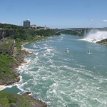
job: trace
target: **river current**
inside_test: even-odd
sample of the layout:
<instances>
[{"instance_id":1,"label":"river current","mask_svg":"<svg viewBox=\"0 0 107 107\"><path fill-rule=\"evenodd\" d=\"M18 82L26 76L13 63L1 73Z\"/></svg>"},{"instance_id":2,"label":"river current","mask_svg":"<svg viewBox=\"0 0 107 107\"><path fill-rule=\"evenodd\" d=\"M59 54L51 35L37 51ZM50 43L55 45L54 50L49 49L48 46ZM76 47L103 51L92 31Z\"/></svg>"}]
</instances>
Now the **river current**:
<instances>
[{"instance_id":1,"label":"river current","mask_svg":"<svg viewBox=\"0 0 107 107\"><path fill-rule=\"evenodd\" d=\"M60 35L62 36L58 36L50 37L46 39L36 42L35 42L25 45L25 48L32 53L31 55L25 58L25 60L29 62L27 64L23 64L18 70L20 73L22 77L21 81L16 85L23 91L28 91L32 92L33 96L38 98L48 103L48 107L107 107L107 46L105 46L80 40L80 38L72 35Z\"/></svg>"}]
</instances>

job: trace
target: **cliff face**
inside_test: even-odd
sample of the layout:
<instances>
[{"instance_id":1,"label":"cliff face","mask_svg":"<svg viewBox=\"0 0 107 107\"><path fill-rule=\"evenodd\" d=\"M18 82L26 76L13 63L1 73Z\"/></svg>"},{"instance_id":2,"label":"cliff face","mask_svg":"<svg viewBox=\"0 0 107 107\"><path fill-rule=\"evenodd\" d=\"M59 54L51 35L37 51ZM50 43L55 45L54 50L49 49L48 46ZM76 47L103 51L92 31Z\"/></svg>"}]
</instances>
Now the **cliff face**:
<instances>
[{"instance_id":1,"label":"cliff face","mask_svg":"<svg viewBox=\"0 0 107 107\"><path fill-rule=\"evenodd\" d=\"M0 54L7 54L12 56L14 51L15 44L15 40L11 39L3 39L1 40L0 41Z\"/></svg>"},{"instance_id":2,"label":"cliff face","mask_svg":"<svg viewBox=\"0 0 107 107\"><path fill-rule=\"evenodd\" d=\"M10 29L4 29L0 28L0 39L2 39L6 37L10 37L8 36L13 35L15 34L15 31Z\"/></svg>"}]
</instances>

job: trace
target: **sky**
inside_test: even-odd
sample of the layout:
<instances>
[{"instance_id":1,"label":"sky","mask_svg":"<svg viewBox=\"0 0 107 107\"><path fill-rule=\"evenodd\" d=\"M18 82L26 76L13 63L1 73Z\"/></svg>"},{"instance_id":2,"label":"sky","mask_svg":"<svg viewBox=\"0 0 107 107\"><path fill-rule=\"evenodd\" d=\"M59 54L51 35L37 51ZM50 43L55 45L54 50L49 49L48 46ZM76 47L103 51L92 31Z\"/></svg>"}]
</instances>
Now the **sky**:
<instances>
[{"instance_id":1,"label":"sky","mask_svg":"<svg viewBox=\"0 0 107 107\"><path fill-rule=\"evenodd\" d=\"M46 26L54 28L69 28L88 27L107 27L107 0L0 0L0 23L9 23L18 25L22 25L23 21L24 20L29 19L31 22L31 24L35 24L41 26Z\"/></svg>"}]
</instances>

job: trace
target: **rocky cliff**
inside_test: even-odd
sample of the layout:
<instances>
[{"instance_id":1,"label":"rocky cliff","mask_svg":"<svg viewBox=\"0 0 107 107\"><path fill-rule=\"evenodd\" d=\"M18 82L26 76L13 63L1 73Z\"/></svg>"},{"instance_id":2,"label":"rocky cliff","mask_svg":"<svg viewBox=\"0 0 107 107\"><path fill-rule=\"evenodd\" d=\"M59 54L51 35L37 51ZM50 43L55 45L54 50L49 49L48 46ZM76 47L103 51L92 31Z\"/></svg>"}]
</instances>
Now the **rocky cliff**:
<instances>
[{"instance_id":1,"label":"rocky cliff","mask_svg":"<svg viewBox=\"0 0 107 107\"><path fill-rule=\"evenodd\" d=\"M15 31L11 29L6 29L0 28L0 39L2 39L6 37L10 37L8 36L13 35L15 34Z\"/></svg>"}]
</instances>

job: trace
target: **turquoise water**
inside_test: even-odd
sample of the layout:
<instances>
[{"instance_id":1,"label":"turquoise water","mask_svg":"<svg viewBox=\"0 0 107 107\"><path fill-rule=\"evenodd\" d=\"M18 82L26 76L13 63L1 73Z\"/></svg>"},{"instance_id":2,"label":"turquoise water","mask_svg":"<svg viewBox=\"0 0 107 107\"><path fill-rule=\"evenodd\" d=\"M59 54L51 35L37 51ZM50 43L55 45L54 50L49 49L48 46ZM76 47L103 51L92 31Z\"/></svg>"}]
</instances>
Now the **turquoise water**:
<instances>
[{"instance_id":1,"label":"turquoise water","mask_svg":"<svg viewBox=\"0 0 107 107\"><path fill-rule=\"evenodd\" d=\"M33 96L38 98L48 103L48 107L107 107L107 46L91 43L84 41L80 40L80 38L78 37L73 36L69 35L60 35L62 36L58 36L50 37L41 41L35 42L25 45L25 47L30 51L34 53L25 59L25 60L29 61L29 63L22 66L19 70L22 76L22 80L19 82L18 87L24 91L28 91L32 92Z\"/></svg>"}]
</instances>

